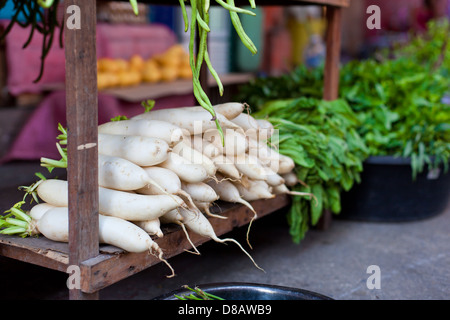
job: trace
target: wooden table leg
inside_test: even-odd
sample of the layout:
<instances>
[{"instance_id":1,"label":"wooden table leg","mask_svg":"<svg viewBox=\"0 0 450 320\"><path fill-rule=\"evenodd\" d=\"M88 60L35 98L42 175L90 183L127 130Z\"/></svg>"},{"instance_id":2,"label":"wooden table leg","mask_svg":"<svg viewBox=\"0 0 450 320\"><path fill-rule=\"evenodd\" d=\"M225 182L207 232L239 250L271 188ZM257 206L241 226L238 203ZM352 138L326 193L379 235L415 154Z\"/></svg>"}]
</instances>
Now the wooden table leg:
<instances>
[{"instance_id":1,"label":"wooden table leg","mask_svg":"<svg viewBox=\"0 0 450 320\"><path fill-rule=\"evenodd\" d=\"M339 76L341 49L341 31L342 9L339 7L328 6L326 14L328 26L327 24L326 45L327 47L324 76L324 89L323 96L324 100L336 100L339 96ZM325 210L316 227L321 230L325 230L330 227L332 220L332 214L329 210Z\"/></svg>"},{"instance_id":2,"label":"wooden table leg","mask_svg":"<svg viewBox=\"0 0 450 320\"><path fill-rule=\"evenodd\" d=\"M327 25L326 44L327 47L324 76L324 91L323 98L326 100L334 100L338 98L339 92L339 70L341 51L341 32L342 10L340 7L327 6L326 14L328 26Z\"/></svg>"},{"instance_id":3,"label":"wooden table leg","mask_svg":"<svg viewBox=\"0 0 450 320\"><path fill-rule=\"evenodd\" d=\"M98 106L97 85L96 24L96 2L89 0L65 0L66 22L70 19L79 19L79 29L66 23L65 31L66 83L66 112L68 131L68 172L69 194L69 265L80 266L82 262L99 254L98 229L98 154L97 146L98 138ZM70 299L98 299L98 293L86 294L79 289L70 289Z\"/></svg>"}]
</instances>

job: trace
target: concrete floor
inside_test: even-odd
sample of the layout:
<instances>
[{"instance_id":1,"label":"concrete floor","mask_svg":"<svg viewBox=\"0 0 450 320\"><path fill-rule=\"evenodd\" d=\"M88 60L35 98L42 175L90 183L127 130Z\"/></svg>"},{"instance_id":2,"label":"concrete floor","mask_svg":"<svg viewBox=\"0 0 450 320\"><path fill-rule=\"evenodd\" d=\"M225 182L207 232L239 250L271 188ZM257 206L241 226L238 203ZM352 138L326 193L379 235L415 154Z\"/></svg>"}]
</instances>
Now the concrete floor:
<instances>
[{"instance_id":1,"label":"concrete floor","mask_svg":"<svg viewBox=\"0 0 450 320\"><path fill-rule=\"evenodd\" d=\"M449 300L450 293L450 201L445 210L440 214L429 219L402 223L383 223L359 222L335 219L330 228L324 231L314 229L309 231L305 239L298 245L292 242L289 234L284 211L280 211L256 221L253 225L250 238L254 249L250 252L254 259L266 272L259 271L238 247L232 244L225 245L213 242L209 242L199 247L201 256L185 253L169 260L178 275L173 279L165 279L170 270L163 264L152 267L100 291L100 299L107 300L115 299L124 300L150 299L179 288L186 284L191 286L221 282L250 282L300 288L323 294L337 300ZM0 256L0 272L2 279L0 299L30 299L59 300L68 298L68 291L65 284L68 275ZM0 208L5 210L15 201L23 195L15 189L18 184L27 184L36 168L35 164L24 163L0 166L0 175L3 182L0 191ZM367 281L371 274L367 272L368 266L378 265L381 277L380 289L368 289ZM232 237L245 244L246 227L235 230L225 236Z\"/></svg>"}]
</instances>

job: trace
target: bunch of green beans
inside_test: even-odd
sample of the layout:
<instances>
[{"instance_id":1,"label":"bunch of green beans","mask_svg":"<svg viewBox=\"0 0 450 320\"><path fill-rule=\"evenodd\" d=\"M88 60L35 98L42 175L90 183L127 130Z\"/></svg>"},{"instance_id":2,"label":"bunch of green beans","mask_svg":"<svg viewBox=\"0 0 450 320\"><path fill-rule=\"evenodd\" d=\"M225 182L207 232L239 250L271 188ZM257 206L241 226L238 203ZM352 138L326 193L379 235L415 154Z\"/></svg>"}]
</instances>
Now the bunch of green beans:
<instances>
[{"instance_id":1,"label":"bunch of green beans","mask_svg":"<svg viewBox=\"0 0 450 320\"><path fill-rule=\"evenodd\" d=\"M52 46L54 38L55 31L59 24L57 20L57 10L59 2L52 0L12 0L13 2L15 11L8 25L0 36L0 43L7 36L15 24L17 24L24 28L31 27L29 36L23 46L24 49L29 45L36 31L43 35L43 40L41 56L41 64L39 73L34 82L38 82L42 77L44 70L44 61ZM7 0L0 0L0 10L5 7ZM19 21L19 15L21 14L25 17L25 21ZM62 46L62 27L59 39L61 48Z\"/></svg>"},{"instance_id":2,"label":"bunch of green beans","mask_svg":"<svg viewBox=\"0 0 450 320\"><path fill-rule=\"evenodd\" d=\"M38 75L34 82L39 82L42 77L44 70L45 60L53 44L56 29L60 26L59 40L59 44L62 49L63 45L63 29L64 22L57 22L57 11L60 2L53 0L12 0L14 7L14 13L9 23L0 35L0 42L2 42L16 24L23 28L31 27L29 36L23 46L23 49L27 48L31 42L35 33L38 32L43 35L42 45L40 70ZM136 15L138 14L137 0L130 0L130 2ZM0 0L0 11L6 6L7 0ZM25 17L24 21L18 20L21 14Z\"/></svg>"},{"instance_id":3,"label":"bunch of green beans","mask_svg":"<svg viewBox=\"0 0 450 320\"><path fill-rule=\"evenodd\" d=\"M211 113L219 131L222 139L222 143L224 143L224 138L222 129L218 121L213 107L208 97L201 86L200 79L200 70L204 61L218 85L220 95L223 95L223 85L217 73L212 65L209 55L207 45L207 36L210 31L209 24L209 16L210 0L190 0L191 10L190 26L188 16L185 5L185 0L179 0L183 15L185 26L185 32L190 32L189 52L190 56L190 64L193 76L193 89L194 95L200 105L206 110ZM216 2L224 8L229 11L232 23L241 40L244 44L253 54L257 54L257 48L245 32L240 21L238 13L256 15L252 11L236 7L233 0L216 0ZM198 51L195 59L195 50L194 46L197 33L199 38ZM252 8L256 8L254 0L250 0L250 4Z\"/></svg>"}]
</instances>

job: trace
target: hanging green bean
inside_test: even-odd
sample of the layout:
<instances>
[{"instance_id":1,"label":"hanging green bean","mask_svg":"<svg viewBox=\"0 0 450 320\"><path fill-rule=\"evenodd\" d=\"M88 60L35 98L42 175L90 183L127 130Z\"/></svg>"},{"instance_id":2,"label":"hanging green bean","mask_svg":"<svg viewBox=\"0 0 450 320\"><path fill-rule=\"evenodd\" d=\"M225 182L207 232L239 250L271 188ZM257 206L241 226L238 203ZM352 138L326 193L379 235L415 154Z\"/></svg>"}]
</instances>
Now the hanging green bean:
<instances>
[{"instance_id":1,"label":"hanging green bean","mask_svg":"<svg viewBox=\"0 0 450 320\"><path fill-rule=\"evenodd\" d=\"M224 144L224 139L223 132L217 119L215 112L209 99L203 89L200 83L200 72L203 62L205 62L211 74L217 83L220 95L223 95L224 88L219 76L212 65L207 48L207 36L210 31L209 24L209 16L210 0L190 0L191 10L190 28L189 21L185 5L185 0L179 0L183 16L186 32L190 29L190 40L189 44L190 62L193 78L193 89L194 95L201 106L205 109L210 112L216 122L219 131ZM256 15L252 11L236 7L233 0L215 0L218 4L230 12L230 16L234 27L241 40L244 44L253 54L257 54L257 48L245 32L239 18L238 13L252 15ZM197 31L199 42L197 56L194 55L194 47ZM251 8L255 8L255 0L250 0L250 4Z\"/></svg>"}]
</instances>

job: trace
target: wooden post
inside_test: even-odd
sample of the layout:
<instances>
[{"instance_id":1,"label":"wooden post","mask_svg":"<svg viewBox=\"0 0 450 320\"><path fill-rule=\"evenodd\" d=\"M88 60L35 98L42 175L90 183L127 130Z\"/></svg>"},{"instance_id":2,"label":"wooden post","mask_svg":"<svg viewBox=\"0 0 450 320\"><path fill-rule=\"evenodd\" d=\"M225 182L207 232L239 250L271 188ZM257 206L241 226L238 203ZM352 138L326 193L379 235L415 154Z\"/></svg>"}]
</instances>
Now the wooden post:
<instances>
[{"instance_id":1,"label":"wooden post","mask_svg":"<svg viewBox=\"0 0 450 320\"><path fill-rule=\"evenodd\" d=\"M68 172L69 194L69 265L80 266L81 262L99 255L98 226L98 153L97 147L98 137L98 115L96 33L96 2L91 0L64 0L65 16L66 97L66 112L68 132ZM83 293L79 288L70 289L70 299L98 299L98 293L88 294Z\"/></svg>"},{"instance_id":2,"label":"wooden post","mask_svg":"<svg viewBox=\"0 0 450 320\"><path fill-rule=\"evenodd\" d=\"M334 100L338 98L339 84L339 69L340 61L341 39L341 29L342 9L339 7L327 6L326 16L327 20L327 24L326 45L327 47L324 76L324 91L323 98L326 100Z\"/></svg>"},{"instance_id":3,"label":"wooden post","mask_svg":"<svg viewBox=\"0 0 450 320\"><path fill-rule=\"evenodd\" d=\"M339 72L341 44L341 29L342 9L339 7L331 6L327 6L326 16L327 22L326 44L327 48L324 75L324 89L323 96L324 100L334 100L338 98L339 94ZM317 229L325 230L329 228L332 222L332 214L329 210L325 210L317 225Z\"/></svg>"}]
</instances>

